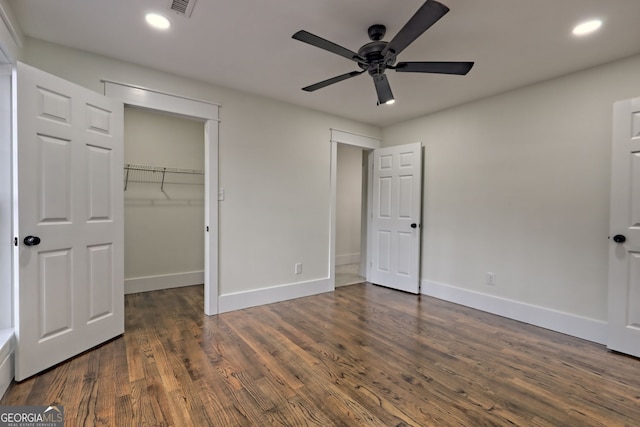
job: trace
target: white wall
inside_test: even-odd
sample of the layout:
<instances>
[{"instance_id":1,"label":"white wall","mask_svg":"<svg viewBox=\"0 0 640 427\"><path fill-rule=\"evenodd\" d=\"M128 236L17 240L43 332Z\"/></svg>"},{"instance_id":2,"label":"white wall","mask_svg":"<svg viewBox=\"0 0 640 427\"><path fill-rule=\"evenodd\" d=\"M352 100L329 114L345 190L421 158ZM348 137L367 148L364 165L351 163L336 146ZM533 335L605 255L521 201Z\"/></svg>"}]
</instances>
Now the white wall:
<instances>
[{"instance_id":1,"label":"white wall","mask_svg":"<svg viewBox=\"0 0 640 427\"><path fill-rule=\"evenodd\" d=\"M504 299L545 309L536 313L557 311L578 318L592 319L600 328L607 318L608 227L612 105L617 100L640 96L640 55L545 82L385 128L383 134L386 145L422 141L426 148L424 187L422 278L426 291L442 295L464 295L459 290L469 291L465 299L490 301L485 295L495 296L494 302ZM488 271L496 273L496 286L487 286L485 276Z\"/></svg>"},{"instance_id":2,"label":"white wall","mask_svg":"<svg viewBox=\"0 0 640 427\"><path fill-rule=\"evenodd\" d=\"M176 76L37 40L26 39L24 60L31 65L99 92L103 90L100 78L124 82L221 104L219 185L225 189L225 199L220 205L220 291L222 295L294 283L303 283L328 277L329 259L330 128L346 129L356 133L379 136L382 130L375 127L264 98ZM303 263L302 275L294 275L294 263Z\"/></svg>"},{"instance_id":3,"label":"white wall","mask_svg":"<svg viewBox=\"0 0 640 427\"><path fill-rule=\"evenodd\" d=\"M166 174L164 187L160 185L161 173L130 171L125 196L125 292L143 291L203 283L204 255L204 177L200 175L188 175ZM124 159L126 164L133 164L195 170L204 170L204 123L179 117L136 108L125 108L124 123ZM156 181L145 183L141 181Z\"/></svg>"},{"instance_id":4,"label":"white wall","mask_svg":"<svg viewBox=\"0 0 640 427\"><path fill-rule=\"evenodd\" d=\"M22 52L24 36L20 27L13 24L17 21L11 7L11 0L0 0L0 57L4 61L9 62L13 62L17 60L22 60Z\"/></svg>"},{"instance_id":5,"label":"white wall","mask_svg":"<svg viewBox=\"0 0 640 427\"><path fill-rule=\"evenodd\" d=\"M356 263L360 263L361 225L362 183L362 149L338 143L337 155L336 188L336 265Z\"/></svg>"}]
</instances>

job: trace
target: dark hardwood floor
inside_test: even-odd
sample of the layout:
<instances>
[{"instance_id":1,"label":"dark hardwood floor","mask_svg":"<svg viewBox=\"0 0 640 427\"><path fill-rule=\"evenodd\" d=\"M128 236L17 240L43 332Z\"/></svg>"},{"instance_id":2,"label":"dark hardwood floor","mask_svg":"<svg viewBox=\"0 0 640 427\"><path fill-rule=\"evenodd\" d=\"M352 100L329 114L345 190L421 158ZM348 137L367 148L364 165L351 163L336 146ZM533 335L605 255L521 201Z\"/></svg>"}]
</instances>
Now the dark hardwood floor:
<instances>
[{"instance_id":1,"label":"dark hardwood floor","mask_svg":"<svg viewBox=\"0 0 640 427\"><path fill-rule=\"evenodd\" d=\"M67 426L357 426L482 426L486 425L551 426L595 426L640 425L640 360L607 351L603 346L428 297L419 297L363 283L340 288L334 292L210 317L204 316L202 286L127 295L125 335L19 384L12 384L0 405L64 405Z\"/></svg>"}]
</instances>

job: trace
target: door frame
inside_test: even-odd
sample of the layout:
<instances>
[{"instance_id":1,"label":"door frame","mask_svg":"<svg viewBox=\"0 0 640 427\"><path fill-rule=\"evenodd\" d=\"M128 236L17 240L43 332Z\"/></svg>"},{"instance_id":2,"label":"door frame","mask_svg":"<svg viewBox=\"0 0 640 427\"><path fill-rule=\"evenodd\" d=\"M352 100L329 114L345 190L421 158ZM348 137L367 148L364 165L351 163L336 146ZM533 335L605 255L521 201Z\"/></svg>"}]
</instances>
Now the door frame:
<instances>
[{"instance_id":1,"label":"door frame","mask_svg":"<svg viewBox=\"0 0 640 427\"><path fill-rule=\"evenodd\" d=\"M331 133L330 144L330 222L329 257L329 279L331 289L335 289L335 266L336 244L336 215L337 193L337 152L338 144L343 144L361 148L369 152L375 149L382 148L382 139L336 129L330 129ZM369 218L372 208L372 200L371 196L372 186L372 178L371 173L367 173L367 211L363 218ZM367 233L360 238L366 238L366 251L365 255L366 277L367 281L369 277L369 268L370 240L369 236L370 230L370 225L367 221ZM371 168L371 156L369 159L369 171Z\"/></svg>"},{"instance_id":2,"label":"door frame","mask_svg":"<svg viewBox=\"0 0 640 427\"><path fill-rule=\"evenodd\" d=\"M204 311L206 315L214 315L219 313L218 303L219 295L218 272L219 257L218 250L218 204L219 126L219 105L214 103L159 91L139 86L118 82L103 79L104 89L104 95L120 100L127 106L139 107L159 112L170 113L190 118L204 121L205 125L204 139L205 169L205 246Z\"/></svg>"},{"instance_id":3,"label":"door frame","mask_svg":"<svg viewBox=\"0 0 640 427\"><path fill-rule=\"evenodd\" d=\"M14 356L15 342L13 328L14 311L13 306L13 248L12 244L13 230L13 198L12 175L13 171L11 126L12 122L11 75L22 46L21 34L16 29L14 25L13 13L4 3L0 3L0 58L1 76L0 81L2 96L0 110L0 166L3 170L0 174L0 242L4 242L0 254L0 310L2 314L0 318L0 399L14 378Z\"/></svg>"}]
</instances>

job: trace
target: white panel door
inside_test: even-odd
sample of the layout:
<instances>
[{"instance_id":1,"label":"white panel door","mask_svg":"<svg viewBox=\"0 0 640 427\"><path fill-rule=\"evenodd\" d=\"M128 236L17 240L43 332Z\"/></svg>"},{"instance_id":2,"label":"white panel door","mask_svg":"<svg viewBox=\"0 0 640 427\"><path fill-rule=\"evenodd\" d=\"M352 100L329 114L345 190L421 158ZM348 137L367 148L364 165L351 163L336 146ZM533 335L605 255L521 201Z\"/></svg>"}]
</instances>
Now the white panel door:
<instances>
[{"instance_id":1,"label":"white panel door","mask_svg":"<svg viewBox=\"0 0 640 427\"><path fill-rule=\"evenodd\" d=\"M608 348L617 351L640 357L640 97L631 100L621 101L614 104L611 184L609 274L608 329Z\"/></svg>"},{"instance_id":2,"label":"white panel door","mask_svg":"<svg viewBox=\"0 0 640 427\"><path fill-rule=\"evenodd\" d=\"M419 280L422 179L422 156L420 143L416 143L373 150L373 186L371 246L372 250L370 275L368 279L373 283L412 293L419 294Z\"/></svg>"},{"instance_id":3,"label":"white panel door","mask_svg":"<svg viewBox=\"0 0 640 427\"><path fill-rule=\"evenodd\" d=\"M16 222L16 278L15 307L17 344L15 379L20 381L114 337L124 332L123 188L122 183L123 148L123 104L19 62L14 79L14 101L17 123L14 135L14 153L17 157L17 167L14 173L18 207Z\"/></svg>"}]
</instances>

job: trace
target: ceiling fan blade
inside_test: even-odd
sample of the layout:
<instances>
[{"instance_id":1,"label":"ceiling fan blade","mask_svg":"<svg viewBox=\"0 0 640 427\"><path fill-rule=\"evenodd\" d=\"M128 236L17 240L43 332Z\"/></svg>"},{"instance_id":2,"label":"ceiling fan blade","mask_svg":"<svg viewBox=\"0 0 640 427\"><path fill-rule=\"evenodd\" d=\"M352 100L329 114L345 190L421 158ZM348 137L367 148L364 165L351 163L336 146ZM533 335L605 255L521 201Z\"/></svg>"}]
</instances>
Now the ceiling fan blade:
<instances>
[{"instance_id":1,"label":"ceiling fan blade","mask_svg":"<svg viewBox=\"0 0 640 427\"><path fill-rule=\"evenodd\" d=\"M386 55L391 50L396 56L401 52L425 31L441 18L449 11L448 7L434 0L427 0L418 10L413 16L388 44L382 52L382 55Z\"/></svg>"},{"instance_id":2,"label":"ceiling fan blade","mask_svg":"<svg viewBox=\"0 0 640 427\"><path fill-rule=\"evenodd\" d=\"M315 35L303 30L300 30L293 35L292 38L306 43L344 57L357 62L359 61L364 62L364 59L355 52Z\"/></svg>"},{"instance_id":3,"label":"ceiling fan blade","mask_svg":"<svg viewBox=\"0 0 640 427\"><path fill-rule=\"evenodd\" d=\"M400 62L395 67L395 71L400 72L427 73L465 75L470 71L474 64L474 62Z\"/></svg>"},{"instance_id":4,"label":"ceiling fan blade","mask_svg":"<svg viewBox=\"0 0 640 427\"><path fill-rule=\"evenodd\" d=\"M303 88L301 89L308 92L312 92L325 87L362 74L365 70L360 71L355 71L338 76L334 77L318 83Z\"/></svg>"},{"instance_id":5,"label":"ceiling fan blade","mask_svg":"<svg viewBox=\"0 0 640 427\"><path fill-rule=\"evenodd\" d=\"M372 77L375 85L378 98L378 105L384 104L394 99L386 74L380 74Z\"/></svg>"}]
</instances>

